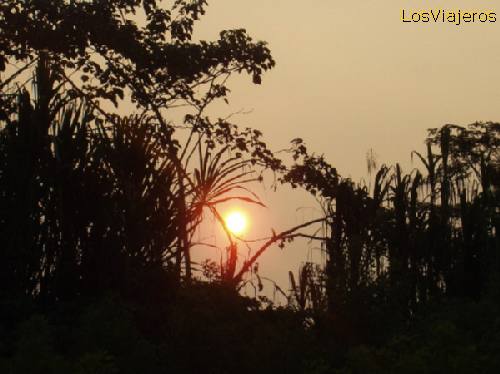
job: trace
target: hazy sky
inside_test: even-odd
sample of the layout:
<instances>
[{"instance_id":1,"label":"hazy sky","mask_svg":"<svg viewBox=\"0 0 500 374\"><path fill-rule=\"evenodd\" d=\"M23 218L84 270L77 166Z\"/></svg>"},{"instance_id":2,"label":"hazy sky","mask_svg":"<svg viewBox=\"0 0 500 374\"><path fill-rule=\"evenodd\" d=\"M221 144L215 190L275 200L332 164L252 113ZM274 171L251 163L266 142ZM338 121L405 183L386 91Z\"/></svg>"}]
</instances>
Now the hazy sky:
<instances>
[{"instance_id":1,"label":"hazy sky","mask_svg":"<svg viewBox=\"0 0 500 374\"><path fill-rule=\"evenodd\" d=\"M215 39L221 29L245 28L254 39L267 41L277 63L276 68L265 75L261 86L253 86L249 77L243 76L231 82L230 106L217 108L221 116L242 109L253 111L249 114L237 117L235 122L262 130L269 145L275 149L282 149L294 137L303 137L311 150L325 155L341 174L358 180L366 174L365 153L372 147L378 155L380 162L392 163L398 160L409 169L411 149L422 149L427 128L440 126L447 123L466 124L479 120L500 120L500 0L481 1L463 0L449 1L343 0L211 0L207 13L197 26L196 37L203 39ZM270 207L265 214L258 214L258 224L254 223L254 230L270 225L279 230L315 215L314 202L303 194L286 192L279 194L259 190ZM401 9L430 9L495 10L499 19L496 23L455 25L442 23L414 24L402 23ZM295 245L281 254L274 248L262 260L262 270L284 284L289 269L296 270L297 264L305 258L307 243ZM294 211L300 206L312 207L308 210Z\"/></svg>"},{"instance_id":2,"label":"hazy sky","mask_svg":"<svg viewBox=\"0 0 500 374\"><path fill-rule=\"evenodd\" d=\"M478 120L500 120L500 0L424 1L365 0L355 1L325 0L211 0L206 15L197 29L199 38L215 38L220 29L243 27L256 39L267 41L277 62L276 68L265 76L262 86L252 86L248 78L233 84L232 109L253 109L253 114L239 118L239 122L263 129L270 143L280 147L296 136L302 137L319 153L324 153L345 174L358 178L365 173L365 152L373 147L383 161L409 159L410 150L421 146L427 128L449 123L464 124ZM406 24L401 21L402 8L409 9L435 8L483 10L498 10L499 21L491 24Z\"/></svg>"}]
</instances>

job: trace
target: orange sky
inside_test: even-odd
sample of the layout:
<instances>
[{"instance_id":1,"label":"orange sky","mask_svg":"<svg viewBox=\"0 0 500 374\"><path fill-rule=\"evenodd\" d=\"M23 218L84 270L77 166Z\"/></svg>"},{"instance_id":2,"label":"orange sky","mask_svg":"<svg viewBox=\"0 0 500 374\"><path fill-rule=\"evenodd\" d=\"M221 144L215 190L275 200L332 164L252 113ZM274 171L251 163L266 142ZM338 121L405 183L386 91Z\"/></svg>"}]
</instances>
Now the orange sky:
<instances>
[{"instance_id":1,"label":"orange sky","mask_svg":"<svg viewBox=\"0 0 500 374\"><path fill-rule=\"evenodd\" d=\"M261 128L270 142L279 148L298 135L319 153L325 153L343 174L358 178L365 174L365 152L373 147L383 161L409 160L409 151L421 146L427 128L449 123L465 124L478 120L500 120L500 23L456 26L447 24L402 24L401 9L441 8L454 9L496 9L500 19L500 0L422 1L367 0L357 1L322 0L211 0L206 15L196 29L198 38L214 39L220 29L243 27L256 39L267 41L277 62L276 68L264 76L263 86L252 86L246 76L232 84L231 110L252 109L253 113L239 118L239 122Z\"/></svg>"},{"instance_id":2,"label":"orange sky","mask_svg":"<svg viewBox=\"0 0 500 374\"><path fill-rule=\"evenodd\" d=\"M256 39L267 41L277 63L276 68L265 75L261 86L252 86L250 77L244 76L231 80L230 106L218 105L213 112L222 117L239 109L252 110L250 114L242 115L234 119L237 123L262 130L269 145L275 149L284 148L294 137L303 137L311 150L325 155L341 174L358 180L366 174L365 153L372 147L378 155L380 162L392 163L399 160L407 168L411 167L410 152L414 149L421 149L427 128L449 123L466 124L479 120L500 120L500 0L415 1L375 0L348 1L332 0L211 0L208 11L196 28L195 37L208 40L216 38L219 30L244 27ZM277 194L258 188L259 192L270 208L258 218L253 230L269 232L269 224L278 231L320 213L313 200L300 193L284 192ZM438 8L497 11L499 21L491 24L403 24L400 11L404 9ZM299 263L305 259L308 243L296 243L287 250L271 249L261 261L261 270L287 287L287 270L296 270ZM301 206L308 209L296 211Z\"/></svg>"}]
</instances>

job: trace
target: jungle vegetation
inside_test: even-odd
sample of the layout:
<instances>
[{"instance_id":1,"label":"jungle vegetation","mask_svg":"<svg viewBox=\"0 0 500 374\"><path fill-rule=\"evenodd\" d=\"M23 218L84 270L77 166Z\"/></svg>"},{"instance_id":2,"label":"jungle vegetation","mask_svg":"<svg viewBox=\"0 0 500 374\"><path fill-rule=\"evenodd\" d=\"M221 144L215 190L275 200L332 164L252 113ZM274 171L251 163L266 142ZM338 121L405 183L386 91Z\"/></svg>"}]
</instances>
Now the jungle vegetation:
<instances>
[{"instance_id":1,"label":"jungle vegetation","mask_svg":"<svg viewBox=\"0 0 500 374\"><path fill-rule=\"evenodd\" d=\"M5 0L0 5L0 373L442 373L497 373L500 369L500 264L498 231L500 222L500 123L490 122L462 126L447 124L427 132L425 153L411 152L416 168L405 172L400 165L380 165L368 154L368 181L358 183L343 177L325 158L310 151L300 137L293 140L284 159L268 148L260 131L208 116L205 110L215 101L228 99L227 79L234 74L248 74L253 84L261 84L263 74L276 65L265 42L254 41L243 29L222 31L217 41L193 41L193 28L207 7L206 1L106 0ZM262 204L250 186L272 174L276 184L303 189L318 198L323 216L269 237L248 259L238 259L237 244L230 234L223 263L194 263L191 258L195 233L207 213L224 225L217 207L233 198L248 204ZM248 282L262 288L256 262L264 251L306 235L301 229L319 223L323 230L308 239L317 241L326 255L326 264L304 263L300 269L291 269L285 307L239 293ZM171 110L182 110L185 116L180 124L170 116ZM123 114L123 106L134 107L134 114Z\"/></svg>"}]
</instances>

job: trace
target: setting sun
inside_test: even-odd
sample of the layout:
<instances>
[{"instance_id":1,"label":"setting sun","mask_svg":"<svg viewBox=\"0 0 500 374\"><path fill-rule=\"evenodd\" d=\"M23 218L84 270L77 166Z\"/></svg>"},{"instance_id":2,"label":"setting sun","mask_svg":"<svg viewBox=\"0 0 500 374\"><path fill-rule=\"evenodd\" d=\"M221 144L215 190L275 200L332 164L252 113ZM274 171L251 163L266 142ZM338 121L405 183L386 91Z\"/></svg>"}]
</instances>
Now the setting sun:
<instances>
[{"instance_id":1,"label":"setting sun","mask_svg":"<svg viewBox=\"0 0 500 374\"><path fill-rule=\"evenodd\" d=\"M245 230L247 226L247 219L245 215L241 212L239 211L234 211L230 213L225 217L225 223L228 230L234 235L238 235L242 234Z\"/></svg>"}]
</instances>

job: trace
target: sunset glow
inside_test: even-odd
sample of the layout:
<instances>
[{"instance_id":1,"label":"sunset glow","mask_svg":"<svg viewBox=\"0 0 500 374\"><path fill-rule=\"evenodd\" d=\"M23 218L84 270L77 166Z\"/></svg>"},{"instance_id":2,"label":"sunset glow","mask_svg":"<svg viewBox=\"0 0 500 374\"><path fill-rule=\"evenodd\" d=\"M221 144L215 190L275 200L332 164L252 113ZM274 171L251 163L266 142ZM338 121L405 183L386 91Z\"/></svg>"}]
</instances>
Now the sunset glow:
<instances>
[{"instance_id":1,"label":"sunset glow","mask_svg":"<svg viewBox=\"0 0 500 374\"><path fill-rule=\"evenodd\" d=\"M234 211L225 216L225 223L228 230L234 235L238 235L242 234L245 230L247 226L247 218L242 212L238 211Z\"/></svg>"}]
</instances>

